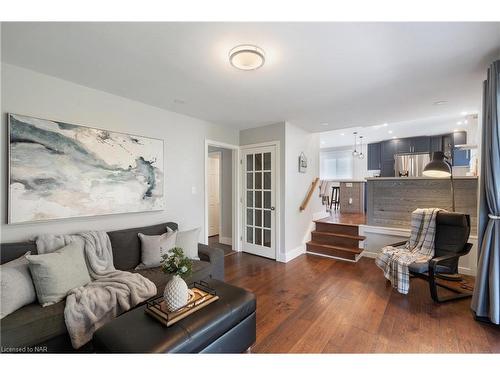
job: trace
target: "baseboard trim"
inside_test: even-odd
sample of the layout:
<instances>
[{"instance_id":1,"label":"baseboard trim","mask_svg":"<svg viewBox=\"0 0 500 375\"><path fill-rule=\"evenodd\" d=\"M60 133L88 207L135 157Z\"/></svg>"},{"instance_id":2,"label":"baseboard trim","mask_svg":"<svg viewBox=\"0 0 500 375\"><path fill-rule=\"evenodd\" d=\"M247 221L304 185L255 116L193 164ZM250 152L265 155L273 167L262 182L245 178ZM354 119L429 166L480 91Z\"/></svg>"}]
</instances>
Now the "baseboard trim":
<instances>
[{"instance_id":1,"label":"baseboard trim","mask_svg":"<svg viewBox=\"0 0 500 375\"><path fill-rule=\"evenodd\" d=\"M333 256L329 255L322 254L314 252L306 251L306 254L309 254L317 256L329 258L337 260L349 262L353 263L357 263L361 257L362 255L362 253L356 256L354 260L347 259Z\"/></svg>"},{"instance_id":2,"label":"baseboard trim","mask_svg":"<svg viewBox=\"0 0 500 375\"><path fill-rule=\"evenodd\" d=\"M302 245L284 254L284 262L286 263L292 260L305 253L306 251L305 244Z\"/></svg>"},{"instance_id":3,"label":"baseboard trim","mask_svg":"<svg viewBox=\"0 0 500 375\"><path fill-rule=\"evenodd\" d=\"M219 236L219 243L232 246L232 238L230 237L223 237Z\"/></svg>"}]
</instances>

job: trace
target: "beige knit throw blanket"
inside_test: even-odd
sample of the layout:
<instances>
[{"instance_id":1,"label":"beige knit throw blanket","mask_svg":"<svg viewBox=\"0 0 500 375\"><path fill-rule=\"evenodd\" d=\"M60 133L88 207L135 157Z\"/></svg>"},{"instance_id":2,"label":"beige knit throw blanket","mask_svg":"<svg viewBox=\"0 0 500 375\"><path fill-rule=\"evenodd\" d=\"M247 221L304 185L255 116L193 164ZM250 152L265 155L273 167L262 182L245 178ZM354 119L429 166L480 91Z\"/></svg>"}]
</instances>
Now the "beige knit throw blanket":
<instances>
[{"instance_id":1,"label":"beige knit throw blanket","mask_svg":"<svg viewBox=\"0 0 500 375\"><path fill-rule=\"evenodd\" d=\"M425 262L431 259L434 255L434 246L436 222L436 217L440 209L434 208L427 208L425 209L416 209L411 216L411 236L409 241L401 247L385 246L375 260L376 265L384 271L385 278L390 281L393 287L399 292L403 294L407 294L409 290L409 265L415 262Z\"/></svg>"},{"instance_id":2,"label":"beige knit throw blanket","mask_svg":"<svg viewBox=\"0 0 500 375\"><path fill-rule=\"evenodd\" d=\"M108 236L106 232L91 231L74 235L47 235L39 236L36 241L38 253L45 253L54 251L72 242L76 242L80 244L85 255L87 265L92 282L84 286L69 291L67 296L64 314L66 326L73 346L76 350L91 340L95 331L110 320L151 297L156 295L157 289L154 283L141 275L115 269L113 263L112 247Z\"/></svg>"}]
</instances>

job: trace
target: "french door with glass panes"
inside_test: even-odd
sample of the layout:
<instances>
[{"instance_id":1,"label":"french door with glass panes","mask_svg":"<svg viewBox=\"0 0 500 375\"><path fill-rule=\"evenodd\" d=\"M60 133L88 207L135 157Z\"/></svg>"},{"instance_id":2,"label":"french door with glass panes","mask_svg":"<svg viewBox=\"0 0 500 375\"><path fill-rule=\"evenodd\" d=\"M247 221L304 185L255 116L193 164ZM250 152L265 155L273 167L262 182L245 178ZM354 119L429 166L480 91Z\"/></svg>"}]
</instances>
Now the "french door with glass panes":
<instances>
[{"instance_id":1,"label":"french door with glass panes","mask_svg":"<svg viewBox=\"0 0 500 375\"><path fill-rule=\"evenodd\" d=\"M243 150L243 157L242 161L243 167L243 223L242 250L246 252L265 257L276 259L276 222L275 199L276 184L275 167L275 146L267 146Z\"/></svg>"}]
</instances>

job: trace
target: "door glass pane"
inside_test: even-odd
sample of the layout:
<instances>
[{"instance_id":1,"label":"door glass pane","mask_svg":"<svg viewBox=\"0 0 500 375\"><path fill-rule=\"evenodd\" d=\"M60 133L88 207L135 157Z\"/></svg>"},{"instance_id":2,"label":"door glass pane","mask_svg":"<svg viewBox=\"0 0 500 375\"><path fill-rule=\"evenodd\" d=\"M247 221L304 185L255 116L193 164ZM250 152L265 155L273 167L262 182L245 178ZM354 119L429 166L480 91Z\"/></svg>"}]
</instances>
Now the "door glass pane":
<instances>
[{"instance_id":1,"label":"door glass pane","mask_svg":"<svg viewBox=\"0 0 500 375\"><path fill-rule=\"evenodd\" d=\"M247 171L253 171L253 155L251 154L249 155L247 155Z\"/></svg>"},{"instance_id":2,"label":"door glass pane","mask_svg":"<svg viewBox=\"0 0 500 375\"><path fill-rule=\"evenodd\" d=\"M264 189L271 189L271 172L264 172Z\"/></svg>"},{"instance_id":3,"label":"door glass pane","mask_svg":"<svg viewBox=\"0 0 500 375\"><path fill-rule=\"evenodd\" d=\"M265 153L264 154L264 170L271 170L271 153L269 152Z\"/></svg>"},{"instance_id":4,"label":"door glass pane","mask_svg":"<svg viewBox=\"0 0 500 375\"><path fill-rule=\"evenodd\" d=\"M271 228L271 211L267 210L264 210L264 227L269 228Z\"/></svg>"},{"instance_id":5,"label":"door glass pane","mask_svg":"<svg viewBox=\"0 0 500 375\"><path fill-rule=\"evenodd\" d=\"M253 191L247 191L247 207L253 207Z\"/></svg>"},{"instance_id":6,"label":"door glass pane","mask_svg":"<svg viewBox=\"0 0 500 375\"><path fill-rule=\"evenodd\" d=\"M257 171L262 170L262 154L258 153L260 154L255 154L255 170Z\"/></svg>"},{"instance_id":7,"label":"door glass pane","mask_svg":"<svg viewBox=\"0 0 500 375\"><path fill-rule=\"evenodd\" d=\"M253 189L253 173L247 173L247 189Z\"/></svg>"},{"instance_id":8,"label":"door glass pane","mask_svg":"<svg viewBox=\"0 0 500 375\"><path fill-rule=\"evenodd\" d=\"M270 230L264 229L263 231L264 235L264 239L263 242L264 246L269 247L271 247L271 232Z\"/></svg>"},{"instance_id":9,"label":"door glass pane","mask_svg":"<svg viewBox=\"0 0 500 375\"><path fill-rule=\"evenodd\" d=\"M255 189L262 189L262 173L260 172L256 172L255 175Z\"/></svg>"},{"instance_id":10,"label":"door glass pane","mask_svg":"<svg viewBox=\"0 0 500 375\"><path fill-rule=\"evenodd\" d=\"M253 225L253 210L251 209L247 209L247 220L246 224L249 225Z\"/></svg>"},{"instance_id":11,"label":"door glass pane","mask_svg":"<svg viewBox=\"0 0 500 375\"><path fill-rule=\"evenodd\" d=\"M270 209L271 207L271 192L269 191L264 191L264 208L266 208Z\"/></svg>"},{"instance_id":12,"label":"door glass pane","mask_svg":"<svg viewBox=\"0 0 500 375\"><path fill-rule=\"evenodd\" d=\"M247 242L249 243L253 243L253 227L247 226Z\"/></svg>"},{"instance_id":13,"label":"door glass pane","mask_svg":"<svg viewBox=\"0 0 500 375\"><path fill-rule=\"evenodd\" d=\"M255 226L258 227L262 227L262 210L255 210Z\"/></svg>"},{"instance_id":14,"label":"door glass pane","mask_svg":"<svg viewBox=\"0 0 500 375\"><path fill-rule=\"evenodd\" d=\"M255 191L255 207L258 208L262 208L262 191Z\"/></svg>"},{"instance_id":15,"label":"door glass pane","mask_svg":"<svg viewBox=\"0 0 500 375\"><path fill-rule=\"evenodd\" d=\"M262 245L262 230L259 228L255 228L255 244L258 245Z\"/></svg>"}]
</instances>

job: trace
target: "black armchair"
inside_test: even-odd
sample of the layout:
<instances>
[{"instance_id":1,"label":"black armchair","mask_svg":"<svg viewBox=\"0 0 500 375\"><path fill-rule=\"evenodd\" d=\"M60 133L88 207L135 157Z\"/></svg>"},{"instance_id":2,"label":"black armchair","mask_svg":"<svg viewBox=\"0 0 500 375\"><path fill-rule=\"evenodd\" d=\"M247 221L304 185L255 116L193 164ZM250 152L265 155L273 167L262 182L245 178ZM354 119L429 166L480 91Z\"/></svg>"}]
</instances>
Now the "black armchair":
<instances>
[{"instance_id":1,"label":"black armchair","mask_svg":"<svg viewBox=\"0 0 500 375\"><path fill-rule=\"evenodd\" d=\"M469 253L473 245L467 242L470 234L470 216L465 214L446 212L438 212L436 219L435 254L430 261L422 263L414 263L409 266L409 270L411 275L428 281L431 296L434 301L439 303L471 297L473 292L465 292L452 287L452 286L438 282L436 279L437 274L454 274L458 272L458 266L459 258ZM454 292L454 295L439 297L437 286L448 290ZM405 241L391 245L396 247L405 244Z\"/></svg>"}]
</instances>

